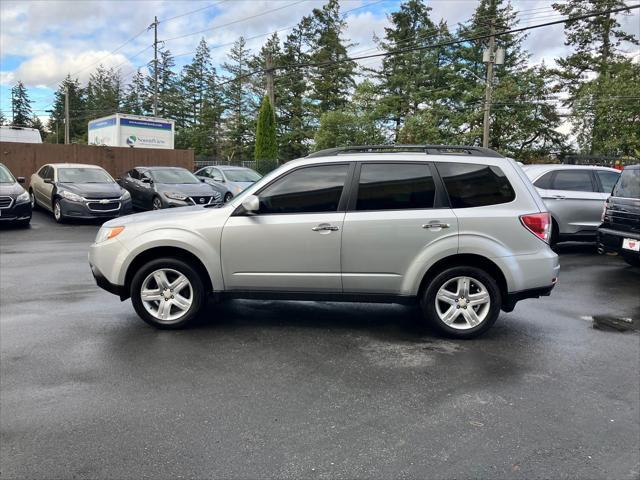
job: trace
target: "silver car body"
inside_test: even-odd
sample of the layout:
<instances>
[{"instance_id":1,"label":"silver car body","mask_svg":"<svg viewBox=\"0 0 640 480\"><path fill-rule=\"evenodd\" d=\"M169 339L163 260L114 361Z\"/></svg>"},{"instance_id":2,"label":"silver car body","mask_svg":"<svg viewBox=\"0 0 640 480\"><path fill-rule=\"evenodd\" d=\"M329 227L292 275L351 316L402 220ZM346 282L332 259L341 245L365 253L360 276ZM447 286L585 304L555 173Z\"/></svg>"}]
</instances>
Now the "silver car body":
<instances>
[{"instance_id":1,"label":"silver car body","mask_svg":"<svg viewBox=\"0 0 640 480\"><path fill-rule=\"evenodd\" d=\"M541 164L524 166L524 170L534 184L552 216L559 236L558 240L592 239L595 235L600 224L604 202L609 197L614 181L612 181L611 188L606 188L603 181L609 175L616 180L620 172L612 168L582 165ZM575 189L557 188L557 184L561 174L565 180L564 184L573 183ZM581 178L585 180L590 179L590 184L585 184L585 188L581 188Z\"/></svg>"},{"instance_id":2,"label":"silver car body","mask_svg":"<svg viewBox=\"0 0 640 480\"><path fill-rule=\"evenodd\" d=\"M259 176L259 174L251 169L245 167L233 166L211 166L207 167L203 167L194 174L219 189L223 195L229 193L234 197L256 182L240 182L234 181L227 176L226 172L233 171L241 171L243 170L251 172Z\"/></svg>"},{"instance_id":3,"label":"silver car body","mask_svg":"<svg viewBox=\"0 0 640 480\"><path fill-rule=\"evenodd\" d=\"M375 294L415 297L428 270L441 260L458 255L471 255L487 259L499 268L505 279L507 292L513 293L552 285L559 272L558 258L549 246L523 227L519 215L546 211L543 202L521 168L512 160L501 157L466 157L455 155L427 155L419 153L342 154L291 161L264 177L221 208L185 207L178 212L164 211L137 214L107 222L103 228L123 226L124 230L115 238L93 244L90 248L89 259L94 271L99 271L110 284L124 289L131 274L130 267L138 256L155 248L179 248L199 259L207 272L213 292L268 291ZM256 193L274 180L301 166L341 163L354 164L364 162L466 162L500 167L515 190L515 199L509 203L464 209L446 208L423 210L366 211L340 211L328 213L233 215L245 198ZM423 228L430 223L442 224L449 228ZM331 230L317 229L329 225Z\"/></svg>"}]
</instances>

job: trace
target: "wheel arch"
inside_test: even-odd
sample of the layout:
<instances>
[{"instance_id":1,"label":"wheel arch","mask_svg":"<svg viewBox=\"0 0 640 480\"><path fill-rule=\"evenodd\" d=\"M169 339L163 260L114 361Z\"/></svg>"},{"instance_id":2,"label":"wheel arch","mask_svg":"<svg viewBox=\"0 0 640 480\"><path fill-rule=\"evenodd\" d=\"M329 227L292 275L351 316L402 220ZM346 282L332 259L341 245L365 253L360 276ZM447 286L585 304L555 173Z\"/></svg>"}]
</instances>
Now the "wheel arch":
<instances>
[{"instance_id":1,"label":"wheel arch","mask_svg":"<svg viewBox=\"0 0 640 480\"><path fill-rule=\"evenodd\" d=\"M145 263L158 258L166 257L179 259L188 263L194 267L200 275L205 286L207 293L213 292L213 286L209 272L202 261L193 253L185 249L174 246L160 246L147 249L137 254L127 267L125 278L124 289L128 297L132 280L135 274Z\"/></svg>"},{"instance_id":2,"label":"wheel arch","mask_svg":"<svg viewBox=\"0 0 640 480\"><path fill-rule=\"evenodd\" d=\"M485 271L493 277L498 284L502 298L506 298L508 294L508 286L506 278L500 267L494 262L486 257L475 254L455 254L439 260L432 265L424 274L418 290L418 296L421 297L428 285L430 280L443 271L451 267L464 266L470 266L479 268Z\"/></svg>"}]
</instances>

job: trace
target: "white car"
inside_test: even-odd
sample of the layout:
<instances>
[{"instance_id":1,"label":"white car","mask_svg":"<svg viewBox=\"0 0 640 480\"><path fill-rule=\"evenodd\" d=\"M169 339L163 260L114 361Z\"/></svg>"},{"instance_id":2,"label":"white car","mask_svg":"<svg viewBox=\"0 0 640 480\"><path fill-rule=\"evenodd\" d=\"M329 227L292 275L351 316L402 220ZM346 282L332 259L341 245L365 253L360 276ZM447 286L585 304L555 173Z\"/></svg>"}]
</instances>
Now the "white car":
<instances>
[{"instance_id":1,"label":"white car","mask_svg":"<svg viewBox=\"0 0 640 480\"><path fill-rule=\"evenodd\" d=\"M223 206L198 206L133 215L105 223L90 249L89 261L98 285L124 299L131 297L135 310L144 321L161 328L179 328L191 321L202 309L209 293L220 299L238 297L390 302L420 302L426 318L447 335L465 339L485 332L495 321L501 309L510 312L519 300L551 294L559 272L558 256L548 246L550 217L531 182L516 163L492 151L476 147L406 146L396 148L386 146L325 150L279 167Z\"/></svg>"}]
</instances>

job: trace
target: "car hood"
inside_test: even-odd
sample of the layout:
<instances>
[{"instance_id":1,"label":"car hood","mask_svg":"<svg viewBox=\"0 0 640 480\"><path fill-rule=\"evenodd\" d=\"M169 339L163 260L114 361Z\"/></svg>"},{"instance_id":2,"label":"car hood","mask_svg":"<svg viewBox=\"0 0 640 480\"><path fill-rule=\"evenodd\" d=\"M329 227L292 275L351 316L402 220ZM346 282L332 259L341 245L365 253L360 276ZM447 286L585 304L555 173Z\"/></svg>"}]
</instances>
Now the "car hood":
<instances>
[{"instance_id":1,"label":"car hood","mask_svg":"<svg viewBox=\"0 0 640 480\"><path fill-rule=\"evenodd\" d=\"M4 196L8 195L13 196L18 195L24 192L24 188L18 183L17 182L13 183L0 183L0 195Z\"/></svg>"},{"instance_id":2,"label":"car hood","mask_svg":"<svg viewBox=\"0 0 640 480\"><path fill-rule=\"evenodd\" d=\"M58 189L63 189L77 194L86 198L116 198L121 196L125 193L121 186L116 183L63 183L61 182L57 184Z\"/></svg>"},{"instance_id":3,"label":"car hood","mask_svg":"<svg viewBox=\"0 0 640 480\"><path fill-rule=\"evenodd\" d=\"M201 183L203 182L195 184L165 184L157 183L155 184L157 192L174 192L189 196L210 196L217 190L207 183Z\"/></svg>"},{"instance_id":4,"label":"car hood","mask_svg":"<svg viewBox=\"0 0 640 480\"><path fill-rule=\"evenodd\" d=\"M164 227L178 227L182 225L193 225L193 218L200 216L208 216L207 224L213 224L211 218L219 218L220 222L224 222L229 215L230 206L212 207L207 207L196 205L176 208L156 210L123 216L109 221L104 224L105 227L124 226L130 225L139 231L146 231Z\"/></svg>"}]
</instances>

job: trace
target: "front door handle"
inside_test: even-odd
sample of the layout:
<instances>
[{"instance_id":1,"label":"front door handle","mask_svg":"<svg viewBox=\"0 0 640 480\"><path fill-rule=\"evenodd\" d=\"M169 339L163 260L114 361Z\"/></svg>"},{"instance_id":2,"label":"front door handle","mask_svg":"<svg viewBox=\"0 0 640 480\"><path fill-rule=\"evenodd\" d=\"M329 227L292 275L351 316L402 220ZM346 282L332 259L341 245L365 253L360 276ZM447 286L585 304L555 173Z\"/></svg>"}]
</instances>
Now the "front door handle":
<instances>
[{"instance_id":1,"label":"front door handle","mask_svg":"<svg viewBox=\"0 0 640 480\"><path fill-rule=\"evenodd\" d=\"M564 200L566 197L562 195L552 195L551 198L555 200Z\"/></svg>"},{"instance_id":2,"label":"front door handle","mask_svg":"<svg viewBox=\"0 0 640 480\"><path fill-rule=\"evenodd\" d=\"M327 224L320 224L320 225L313 227L312 226L312 231L316 232L321 231L338 231L339 227Z\"/></svg>"},{"instance_id":3,"label":"front door handle","mask_svg":"<svg viewBox=\"0 0 640 480\"><path fill-rule=\"evenodd\" d=\"M444 223L435 222L433 223L424 224L423 223L422 228L426 229L437 228L450 228L450 224Z\"/></svg>"}]
</instances>

